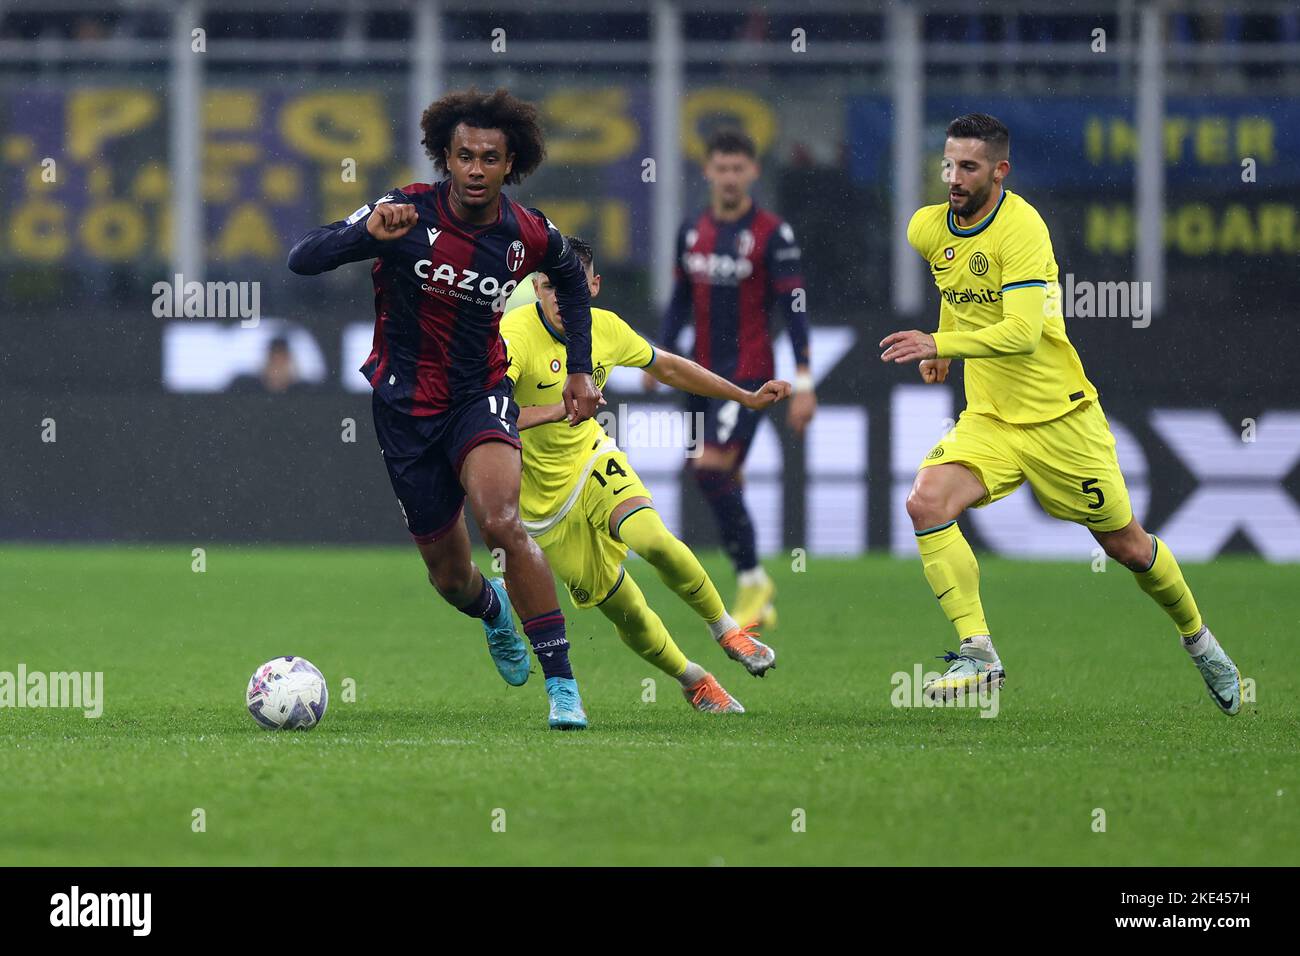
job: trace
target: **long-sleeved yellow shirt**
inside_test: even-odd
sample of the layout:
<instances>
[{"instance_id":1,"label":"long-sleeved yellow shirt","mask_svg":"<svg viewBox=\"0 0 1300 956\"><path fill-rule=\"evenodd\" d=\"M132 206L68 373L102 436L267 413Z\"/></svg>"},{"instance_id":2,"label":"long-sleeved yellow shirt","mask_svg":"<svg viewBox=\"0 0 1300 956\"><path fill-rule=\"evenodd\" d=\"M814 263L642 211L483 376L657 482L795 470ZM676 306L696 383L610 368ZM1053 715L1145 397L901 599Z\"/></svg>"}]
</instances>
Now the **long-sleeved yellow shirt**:
<instances>
[{"instance_id":1,"label":"long-sleeved yellow shirt","mask_svg":"<svg viewBox=\"0 0 1300 956\"><path fill-rule=\"evenodd\" d=\"M1056 419L1084 401L1097 400L1097 390L1087 378L1077 353L1067 337L1060 308L1058 272L1047 227L1032 205L1006 189L994 209L980 221L968 227L959 226L946 203L923 207L910 219L907 240L927 261L941 296L939 331L934 334L939 358L966 358L965 379L967 409L1015 424L1028 424Z\"/></svg>"}]
</instances>

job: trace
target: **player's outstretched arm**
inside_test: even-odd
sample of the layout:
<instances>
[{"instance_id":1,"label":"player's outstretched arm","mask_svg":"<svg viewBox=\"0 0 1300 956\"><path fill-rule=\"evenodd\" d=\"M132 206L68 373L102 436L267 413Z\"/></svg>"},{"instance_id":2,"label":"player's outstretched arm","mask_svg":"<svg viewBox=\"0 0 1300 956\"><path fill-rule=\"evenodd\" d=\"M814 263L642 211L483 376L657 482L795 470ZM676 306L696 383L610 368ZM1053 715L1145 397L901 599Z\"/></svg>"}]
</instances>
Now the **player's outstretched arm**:
<instances>
[{"instance_id":1,"label":"player's outstretched arm","mask_svg":"<svg viewBox=\"0 0 1300 956\"><path fill-rule=\"evenodd\" d=\"M760 410L787 398L791 393L792 387L790 383L779 380L769 381L754 392L747 391L710 371L693 361L664 350L657 350L652 364L645 369L647 373L663 384L692 394L737 402L751 409Z\"/></svg>"},{"instance_id":2,"label":"player's outstretched arm","mask_svg":"<svg viewBox=\"0 0 1300 956\"><path fill-rule=\"evenodd\" d=\"M1038 348L1050 306L1055 307L1056 298L1049 300L1046 277L1046 264L1051 258L1051 246L1047 231L1041 220L1036 219L1023 229L1018 229L1001 240L993 255L1000 265L1003 282L1000 289L1002 316L996 323L972 330L957 330L955 322L945 322L946 310L941 306L940 330L930 338L934 354L914 356L919 359L936 358L999 358L1030 354ZM895 353L894 361L912 360ZM882 358L888 360L892 347ZM882 345L890 343L891 335Z\"/></svg>"},{"instance_id":3,"label":"player's outstretched arm","mask_svg":"<svg viewBox=\"0 0 1300 956\"><path fill-rule=\"evenodd\" d=\"M898 363L944 358L996 358L1033 353L1042 335L1046 303L1043 284L1003 289L1003 318L994 324L972 331L942 331L931 334L913 330L892 333L880 342L882 361Z\"/></svg>"},{"instance_id":4,"label":"player's outstretched arm","mask_svg":"<svg viewBox=\"0 0 1300 956\"><path fill-rule=\"evenodd\" d=\"M567 419L567 411L563 402L544 405L528 406L522 407L516 426L520 432L545 424L562 422ZM607 404L603 396L598 399L598 406L603 406Z\"/></svg>"},{"instance_id":5,"label":"player's outstretched arm","mask_svg":"<svg viewBox=\"0 0 1300 956\"><path fill-rule=\"evenodd\" d=\"M293 246L288 258L288 268L299 275L317 275L346 263L370 259L382 254L383 243L403 236L419 221L414 205L386 202L376 205L367 218L354 217L318 227L305 235Z\"/></svg>"},{"instance_id":6,"label":"player's outstretched arm","mask_svg":"<svg viewBox=\"0 0 1300 956\"><path fill-rule=\"evenodd\" d=\"M940 331L933 336L939 358L994 358L1028 354L1035 352L1042 334L1047 307L1045 282L1027 285L1017 283L1003 288L1003 318L990 326L971 331Z\"/></svg>"},{"instance_id":7,"label":"player's outstretched arm","mask_svg":"<svg viewBox=\"0 0 1300 956\"><path fill-rule=\"evenodd\" d=\"M545 424L565 421L567 415L564 403L554 403L546 405L529 406L521 408L516 427L521 432Z\"/></svg>"}]
</instances>

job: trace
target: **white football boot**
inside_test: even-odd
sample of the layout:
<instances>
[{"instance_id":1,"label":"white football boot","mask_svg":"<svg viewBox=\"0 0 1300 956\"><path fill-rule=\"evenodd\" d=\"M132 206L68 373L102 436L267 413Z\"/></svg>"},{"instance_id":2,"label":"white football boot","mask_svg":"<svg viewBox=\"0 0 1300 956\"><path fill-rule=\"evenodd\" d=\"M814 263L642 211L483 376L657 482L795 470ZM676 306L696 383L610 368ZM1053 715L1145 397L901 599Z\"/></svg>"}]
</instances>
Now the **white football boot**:
<instances>
[{"instance_id":1,"label":"white football boot","mask_svg":"<svg viewBox=\"0 0 1300 956\"><path fill-rule=\"evenodd\" d=\"M1001 688L1005 680L1005 674L1000 660L988 636L981 635L962 640L957 653L949 651L941 659L951 664L947 670L940 676L923 685L922 691L929 699L949 701L965 695L977 693L984 687Z\"/></svg>"}]
</instances>

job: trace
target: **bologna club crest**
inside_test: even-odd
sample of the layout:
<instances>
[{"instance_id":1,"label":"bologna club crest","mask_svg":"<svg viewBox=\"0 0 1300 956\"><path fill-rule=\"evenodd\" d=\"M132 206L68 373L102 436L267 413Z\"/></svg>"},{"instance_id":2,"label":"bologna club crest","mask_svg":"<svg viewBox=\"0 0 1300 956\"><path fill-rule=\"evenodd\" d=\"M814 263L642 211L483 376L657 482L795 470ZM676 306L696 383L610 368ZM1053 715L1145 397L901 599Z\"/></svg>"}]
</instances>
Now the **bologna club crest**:
<instances>
[{"instance_id":1,"label":"bologna club crest","mask_svg":"<svg viewBox=\"0 0 1300 956\"><path fill-rule=\"evenodd\" d=\"M525 248L523 243L519 240L515 240L509 245L506 255L506 263L511 273L517 272L523 264L525 256Z\"/></svg>"}]
</instances>

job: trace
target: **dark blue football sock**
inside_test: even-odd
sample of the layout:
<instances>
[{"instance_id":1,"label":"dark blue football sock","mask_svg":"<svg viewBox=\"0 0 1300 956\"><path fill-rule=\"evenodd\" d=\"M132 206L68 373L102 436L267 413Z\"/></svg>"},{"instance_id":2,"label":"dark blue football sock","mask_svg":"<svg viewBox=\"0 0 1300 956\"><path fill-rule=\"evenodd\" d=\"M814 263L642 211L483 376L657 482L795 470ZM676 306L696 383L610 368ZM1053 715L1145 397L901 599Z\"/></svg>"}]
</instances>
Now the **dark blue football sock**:
<instances>
[{"instance_id":1,"label":"dark blue football sock","mask_svg":"<svg viewBox=\"0 0 1300 956\"><path fill-rule=\"evenodd\" d=\"M489 583L486 577L481 577L482 588L478 596L468 604L458 609L469 616L489 621L494 620L501 611L501 603L496 591Z\"/></svg>"},{"instance_id":2,"label":"dark blue football sock","mask_svg":"<svg viewBox=\"0 0 1300 956\"><path fill-rule=\"evenodd\" d=\"M694 469L695 478L713 512L724 547L738 573L752 569L758 565L754 527L744 502L743 491L738 475L734 472Z\"/></svg>"},{"instance_id":3,"label":"dark blue football sock","mask_svg":"<svg viewBox=\"0 0 1300 956\"><path fill-rule=\"evenodd\" d=\"M561 612L558 608L550 612L524 621L523 627L546 678L557 677L573 679L573 674L568 657L569 643L565 635L565 623Z\"/></svg>"}]
</instances>

